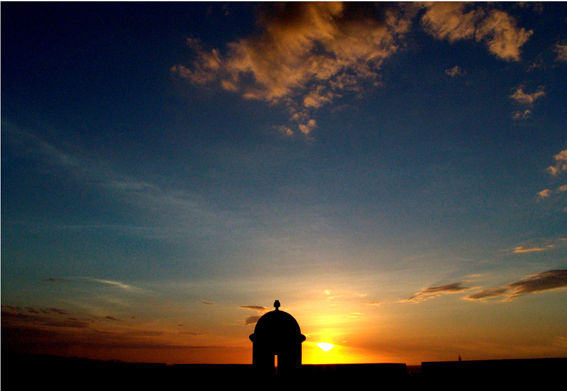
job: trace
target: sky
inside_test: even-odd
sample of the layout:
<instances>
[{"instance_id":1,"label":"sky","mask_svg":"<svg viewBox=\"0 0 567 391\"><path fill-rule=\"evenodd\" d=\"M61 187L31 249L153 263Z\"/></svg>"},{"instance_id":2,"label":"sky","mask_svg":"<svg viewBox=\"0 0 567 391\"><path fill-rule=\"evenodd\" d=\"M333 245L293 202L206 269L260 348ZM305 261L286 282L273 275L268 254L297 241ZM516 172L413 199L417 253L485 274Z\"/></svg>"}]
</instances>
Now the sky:
<instances>
[{"instance_id":1,"label":"sky","mask_svg":"<svg viewBox=\"0 0 567 391\"><path fill-rule=\"evenodd\" d=\"M427 360L567 357L567 4L561 3L184 3L2 3L2 116L1 288L3 349L111 360L177 363L251 363L254 322L279 299L282 309L295 317L307 339L303 344L303 363L419 363Z\"/></svg>"}]
</instances>

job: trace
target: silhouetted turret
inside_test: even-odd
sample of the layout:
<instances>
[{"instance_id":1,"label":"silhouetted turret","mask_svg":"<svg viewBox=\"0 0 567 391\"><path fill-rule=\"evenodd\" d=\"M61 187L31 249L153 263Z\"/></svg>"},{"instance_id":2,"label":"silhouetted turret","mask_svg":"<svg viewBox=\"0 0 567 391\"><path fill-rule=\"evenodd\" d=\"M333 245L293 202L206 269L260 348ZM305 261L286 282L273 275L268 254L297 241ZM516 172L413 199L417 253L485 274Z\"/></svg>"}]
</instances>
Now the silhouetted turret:
<instances>
[{"instance_id":1,"label":"silhouetted turret","mask_svg":"<svg viewBox=\"0 0 567 391\"><path fill-rule=\"evenodd\" d=\"M258 320L253 334L250 335L250 339L253 343L253 366L263 374L275 374L275 359L277 355L278 375L286 375L292 373L301 366L302 348L301 344L306 338L302 335L298 324L294 317L287 313L279 310L280 304L277 299L274 303L275 310L265 314Z\"/></svg>"}]
</instances>

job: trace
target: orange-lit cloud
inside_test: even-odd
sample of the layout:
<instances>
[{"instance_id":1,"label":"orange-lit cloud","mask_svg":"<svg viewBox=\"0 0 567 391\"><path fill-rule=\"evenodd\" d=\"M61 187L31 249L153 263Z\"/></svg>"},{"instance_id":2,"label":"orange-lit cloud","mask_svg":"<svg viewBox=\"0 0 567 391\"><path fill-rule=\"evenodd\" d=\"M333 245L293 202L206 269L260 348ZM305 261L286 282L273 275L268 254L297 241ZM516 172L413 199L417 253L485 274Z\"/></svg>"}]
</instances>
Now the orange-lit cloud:
<instances>
[{"instance_id":1,"label":"orange-lit cloud","mask_svg":"<svg viewBox=\"0 0 567 391\"><path fill-rule=\"evenodd\" d=\"M533 105L534 102L545 95L544 88L541 86L537 88L537 90L532 93L528 93L523 90L524 86L519 86L510 97L518 103L529 106Z\"/></svg>"},{"instance_id":2,"label":"orange-lit cloud","mask_svg":"<svg viewBox=\"0 0 567 391\"><path fill-rule=\"evenodd\" d=\"M301 133L309 134L316 126L307 110L319 108L333 101L339 94L339 90L355 90L362 80L377 80L377 72L383 61L398 50L397 39L409 29L409 19L399 7L335 3L284 3L261 6L258 23L262 30L259 34L228 43L226 53L221 54L218 49L204 50L197 40L190 38L187 42L197 57L190 66L174 65L171 71L195 84L217 83L222 89L239 93L245 98L286 104Z\"/></svg>"},{"instance_id":3,"label":"orange-lit cloud","mask_svg":"<svg viewBox=\"0 0 567 391\"><path fill-rule=\"evenodd\" d=\"M514 112L512 116L514 120L526 120L531 117L532 111L531 109L525 109L523 110L519 110Z\"/></svg>"},{"instance_id":4,"label":"orange-lit cloud","mask_svg":"<svg viewBox=\"0 0 567 391\"><path fill-rule=\"evenodd\" d=\"M520 61L520 49L534 32L517 27L515 19L504 11L493 9L488 11L471 4L463 3L441 2L443 3L430 3L426 5L426 11L421 20L426 31L438 39L444 39L450 42L466 39L473 39L486 45L489 51L497 57L509 61Z\"/></svg>"},{"instance_id":5,"label":"orange-lit cloud","mask_svg":"<svg viewBox=\"0 0 567 391\"><path fill-rule=\"evenodd\" d=\"M567 238L556 238L554 239L548 239L535 241L529 244L519 245L513 248L511 251L514 254L520 254L535 253L539 252L552 250L557 248L564 247L567 243Z\"/></svg>"},{"instance_id":6,"label":"orange-lit cloud","mask_svg":"<svg viewBox=\"0 0 567 391\"><path fill-rule=\"evenodd\" d=\"M409 298L402 302L408 302L417 303L425 301L436 297L441 295L448 294L458 293L472 288L466 286L462 286L462 282L454 282L446 285L430 287L423 290L413 295Z\"/></svg>"},{"instance_id":7,"label":"orange-lit cloud","mask_svg":"<svg viewBox=\"0 0 567 391\"><path fill-rule=\"evenodd\" d=\"M551 175L556 176L562 174L562 173L567 171L567 149L565 149L560 152L554 156L555 164L551 166L548 167L547 170Z\"/></svg>"},{"instance_id":8,"label":"orange-lit cloud","mask_svg":"<svg viewBox=\"0 0 567 391\"><path fill-rule=\"evenodd\" d=\"M515 247L512 251L512 253L517 254L521 254L539 252L546 251L554 248L554 245L547 245L549 246L538 247L540 246L535 247L519 246Z\"/></svg>"},{"instance_id":9,"label":"orange-lit cloud","mask_svg":"<svg viewBox=\"0 0 567 391\"><path fill-rule=\"evenodd\" d=\"M484 300L504 296L503 301L510 301L522 295L533 293L538 293L550 290L567 288L567 270L551 270L531 275L501 287L485 289L466 297L467 300Z\"/></svg>"},{"instance_id":10,"label":"orange-lit cloud","mask_svg":"<svg viewBox=\"0 0 567 391\"><path fill-rule=\"evenodd\" d=\"M491 53L503 60L516 61L520 60L520 49L533 33L516 25L516 20L505 11L461 3L396 4L304 3L260 4L257 23L261 32L228 43L225 49L206 49L197 38L188 38L186 43L195 56L191 64L177 64L171 67L171 72L196 85L211 85L239 94L244 98L284 105L289 112L291 121L295 123L294 129L288 125L276 127L285 136L293 135L297 131L307 136L317 127L312 111L329 104L347 92L360 91L365 82L375 86L380 85L379 71L384 61L399 51L416 15L425 8L420 23L433 37L450 41L472 39L485 44ZM452 78L463 73L460 67L455 67L447 72Z\"/></svg>"},{"instance_id":11,"label":"orange-lit cloud","mask_svg":"<svg viewBox=\"0 0 567 391\"><path fill-rule=\"evenodd\" d=\"M445 73L452 78L459 77L457 76L462 76L464 73L463 69L460 67L456 65L453 67L445 70Z\"/></svg>"},{"instance_id":12,"label":"orange-lit cloud","mask_svg":"<svg viewBox=\"0 0 567 391\"><path fill-rule=\"evenodd\" d=\"M558 61L567 62L567 44L564 44L558 43L554 46L554 50L557 54L556 61Z\"/></svg>"}]
</instances>

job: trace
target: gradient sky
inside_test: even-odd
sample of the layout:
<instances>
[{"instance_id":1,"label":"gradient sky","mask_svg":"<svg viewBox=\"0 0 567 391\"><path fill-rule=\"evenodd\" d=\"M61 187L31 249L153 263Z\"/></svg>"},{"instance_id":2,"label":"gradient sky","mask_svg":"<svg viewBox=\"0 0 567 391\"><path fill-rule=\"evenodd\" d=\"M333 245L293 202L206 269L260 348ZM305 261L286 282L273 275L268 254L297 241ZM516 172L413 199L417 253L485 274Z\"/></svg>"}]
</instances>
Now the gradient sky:
<instances>
[{"instance_id":1,"label":"gradient sky","mask_svg":"<svg viewBox=\"0 0 567 391\"><path fill-rule=\"evenodd\" d=\"M567 356L567 5L560 3L388 3L384 4L298 3L130 3L2 4L2 345L16 350L108 359L178 363L251 363L251 341L255 321L279 298L283 309L295 316L308 340L303 345L304 362L402 362L413 364L423 361ZM316 345L322 342L335 345L326 353Z\"/></svg>"}]
</instances>

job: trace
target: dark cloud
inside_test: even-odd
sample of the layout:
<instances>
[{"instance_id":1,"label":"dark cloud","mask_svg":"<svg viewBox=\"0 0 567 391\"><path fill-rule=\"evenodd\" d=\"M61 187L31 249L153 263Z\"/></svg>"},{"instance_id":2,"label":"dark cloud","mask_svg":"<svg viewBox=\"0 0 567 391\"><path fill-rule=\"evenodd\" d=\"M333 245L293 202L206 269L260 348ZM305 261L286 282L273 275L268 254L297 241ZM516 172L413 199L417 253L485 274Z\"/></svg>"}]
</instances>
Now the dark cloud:
<instances>
[{"instance_id":1,"label":"dark cloud","mask_svg":"<svg viewBox=\"0 0 567 391\"><path fill-rule=\"evenodd\" d=\"M469 287L463 286L461 282L455 282L449 284L427 288L415 294L403 302L411 302L416 303L428 300L441 295L446 294L457 293L471 288Z\"/></svg>"},{"instance_id":2,"label":"dark cloud","mask_svg":"<svg viewBox=\"0 0 567 391\"><path fill-rule=\"evenodd\" d=\"M69 280L62 278L49 277L51 278L44 279L43 281L46 282L50 282L54 283L59 282L65 282Z\"/></svg>"},{"instance_id":3,"label":"dark cloud","mask_svg":"<svg viewBox=\"0 0 567 391\"><path fill-rule=\"evenodd\" d=\"M245 319L245 324L247 325L251 324L255 324L258 320L261 317L259 316L250 316Z\"/></svg>"},{"instance_id":4,"label":"dark cloud","mask_svg":"<svg viewBox=\"0 0 567 391\"><path fill-rule=\"evenodd\" d=\"M242 305L244 306L240 306L240 308L245 309L253 310L262 312L267 310L267 308L262 306L252 305Z\"/></svg>"},{"instance_id":5,"label":"dark cloud","mask_svg":"<svg viewBox=\"0 0 567 391\"><path fill-rule=\"evenodd\" d=\"M59 308L49 307L51 308L47 308L48 313L53 313L61 315L66 315L68 314L67 311L64 310Z\"/></svg>"},{"instance_id":6,"label":"dark cloud","mask_svg":"<svg viewBox=\"0 0 567 391\"><path fill-rule=\"evenodd\" d=\"M76 319L77 318L68 318L63 320L59 320L47 321L43 323L46 326L60 327L71 328L86 328L90 326L90 322Z\"/></svg>"},{"instance_id":7,"label":"dark cloud","mask_svg":"<svg viewBox=\"0 0 567 391\"><path fill-rule=\"evenodd\" d=\"M498 297L503 297L503 301L509 301L523 295L534 293L538 293L550 290L567 288L567 270L550 270L544 272L533 274L501 287L486 289L469 296L465 299L472 300L483 300Z\"/></svg>"}]
</instances>

